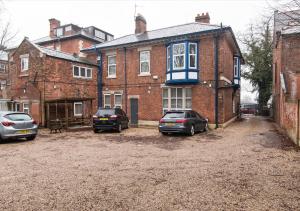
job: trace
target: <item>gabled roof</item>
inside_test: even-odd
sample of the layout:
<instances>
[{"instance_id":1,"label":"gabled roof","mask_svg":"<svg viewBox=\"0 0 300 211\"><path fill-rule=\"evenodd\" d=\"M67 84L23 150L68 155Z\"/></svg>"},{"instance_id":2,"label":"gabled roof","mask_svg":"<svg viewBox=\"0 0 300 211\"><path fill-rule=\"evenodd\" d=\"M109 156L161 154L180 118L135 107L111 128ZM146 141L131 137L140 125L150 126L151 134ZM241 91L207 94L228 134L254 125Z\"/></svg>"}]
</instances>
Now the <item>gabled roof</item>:
<instances>
[{"instance_id":1,"label":"gabled roof","mask_svg":"<svg viewBox=\"0 0 300 211\"><path fill-rule=\"evenodd\" d=\"M85 64L92 65L96 66L97 64L90 61L84 58L75 56L71 54L67 53L52 49L44 47L43 47L32 42L25 38L24 40L25 40L35 47L36 49L45 54L48 56L57 58L71 61Z\"/></svg>"},{"instance_id":2,"label":"gabled roof","mask_svg":"<svg viewBox=\"0 0 300 211\"><path fill-rule=\"evenodd\" d=\"M164 28L145 32L146 33L140 34L133 34L114 39L114 40L94 45L88 48L83 49L83 51L87 51L97 49L102 49L122 46L144 42L170 38L187 35L190 35L198 33L207 32L211 32L216 31L221 29L221 26L196 22L192 22L194 23L191 23ZM223 27L223 29L227 29L231 27L229 27Z\"/></svg>"}]
</instances>

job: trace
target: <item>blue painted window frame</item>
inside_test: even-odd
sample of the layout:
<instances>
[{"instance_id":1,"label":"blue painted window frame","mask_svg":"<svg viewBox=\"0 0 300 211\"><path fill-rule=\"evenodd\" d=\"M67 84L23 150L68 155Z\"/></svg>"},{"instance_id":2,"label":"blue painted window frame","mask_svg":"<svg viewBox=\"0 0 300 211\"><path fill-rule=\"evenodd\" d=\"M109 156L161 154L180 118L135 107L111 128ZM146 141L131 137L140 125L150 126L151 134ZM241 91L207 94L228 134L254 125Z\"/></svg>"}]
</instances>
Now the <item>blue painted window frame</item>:
<instances>
[{"instance_id":1,"label":"blue painted window frame","mask_svg":"<svg viewBox=\"0 0 300 211\"><path fill-rule=\"evenodd\" d=\"M238 84L240 84L241 70L241 64L240 57L238 56L234 56L233 59L233 84L237 84L235 82L235 80L238 80ZM237 74L235 74L235 69L236 65L235 61L237 60Z\"/></svg>"},{"instance_id":2,"label":"blue painted window frame","mask_svg":"<svg viewBox=\"0 0 300 211\"><path fill-rule=\"evenodd\" d=\"M199 59L199 42L197 41L193 41L185 40L183 41L171 42L166 45L166 74L170 74L170 79L165 82L167 83L173 84L175 83L179 83L177 84L184 83L198 83L199 81L199 75L200 70ZM185 59L185 63L184 68L176 69L173 68L173 45L179 44L183 44L183 42L185 46L184 59ZM190 44L192 44L196 45L195 60L196 67L190 67L190 54L189 52L190 48ZM185 79L172 79L172 73L176 72L184 72L185 74ZM197 74L197 79L190 79L188 78L189 72L196 72ZM168 63L168 56L170 56L170 61L169 66ZM170 55L168 53L168 49L170 49Z\"/></svg>"}]
</instances>

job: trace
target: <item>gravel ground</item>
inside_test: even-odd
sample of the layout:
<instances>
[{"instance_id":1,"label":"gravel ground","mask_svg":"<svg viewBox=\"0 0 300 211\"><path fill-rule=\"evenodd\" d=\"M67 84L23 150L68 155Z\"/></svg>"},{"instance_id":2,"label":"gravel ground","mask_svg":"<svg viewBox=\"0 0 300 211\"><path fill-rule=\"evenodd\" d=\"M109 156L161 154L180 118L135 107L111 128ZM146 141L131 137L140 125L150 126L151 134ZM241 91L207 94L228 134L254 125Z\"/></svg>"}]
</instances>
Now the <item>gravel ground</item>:
<instances>
[{"instance_id":1,"label":"gravel ground","mask_svg":"<svg viewBox=\"0 0 300 211\"><path fill-rule=\"evenodd\" d=\"M176 136L161 136L155 129L129 129L120 133L106 133L94 134L90 131L69 133L51 134L43 129L35 141L13 141L0 144L0 210L157 210L300 210L300 151L287 139L278 133L272 123L265 119L258 117L250 117L238 122L234 123L229 127L195 135L194 137Z\"/></svg>"}]
</instances>

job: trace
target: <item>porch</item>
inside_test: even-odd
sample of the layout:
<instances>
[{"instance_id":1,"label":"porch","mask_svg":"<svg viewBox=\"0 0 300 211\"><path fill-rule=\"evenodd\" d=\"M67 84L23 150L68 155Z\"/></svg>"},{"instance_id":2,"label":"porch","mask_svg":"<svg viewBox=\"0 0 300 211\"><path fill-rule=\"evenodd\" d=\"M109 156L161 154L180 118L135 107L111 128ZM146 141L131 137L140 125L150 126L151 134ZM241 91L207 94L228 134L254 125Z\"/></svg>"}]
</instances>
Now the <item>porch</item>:
<instances>
[{"instance_id":1,"label":"porch","mask_svg":"<svg viewBox=\"0 0 300 211\"><path fill-rule=\"evenodd\" d=\"M57 128L63 128L68 130L77 129L90 128L92 123L93 107L93 100L96 98L65 98L59 99L49 100L45 102L45 126L50 129Z\"/></svg>"}]
</instances>

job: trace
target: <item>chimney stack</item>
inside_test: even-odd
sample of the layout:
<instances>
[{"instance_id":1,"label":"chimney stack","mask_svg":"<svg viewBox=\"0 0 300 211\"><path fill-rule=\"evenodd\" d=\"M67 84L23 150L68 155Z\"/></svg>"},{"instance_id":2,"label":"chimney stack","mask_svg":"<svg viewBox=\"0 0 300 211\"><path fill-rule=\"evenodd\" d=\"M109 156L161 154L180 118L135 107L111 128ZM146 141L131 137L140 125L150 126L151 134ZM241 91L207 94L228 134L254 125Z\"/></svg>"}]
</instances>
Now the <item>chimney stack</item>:
<instances>
[{"instance_id":1,"label":"chimney stack","mask_svg":"<svg viewBox=\"0 0 300 211\"><path fill-rule=\"evenodd\" d=\"M50 34L49 32L50 37L54 37L56 36L54 32L54 29L60 26L60 21L54 18L50 18L52 19L49 19L50 27Z\"/></svg>"},{"instance_id":2,"label":"chimney stack","mask_svg":"<svg viewBox=\"0 0 300 211\"><path fill-rule=\"evenodd\" d=\"M200 16L200 14L196 14L198 15L195 17L195 22L204 23L208 23L209 25L210 21L210 17L208 12L207 11L205 15L203 12Z\"/></svg>"},{"instance_id":3,"label":"chimney stack","mask_svg":"<svg viewBox=\"0 0 300 211\"><path fill-rule=\"evenodd\" d=\"M135 19L135 34L141 34L147 31L147 27L146 27L147 25L146 20L141 14L137 14L136 18Z\"/></svg>"}]
</instances>

